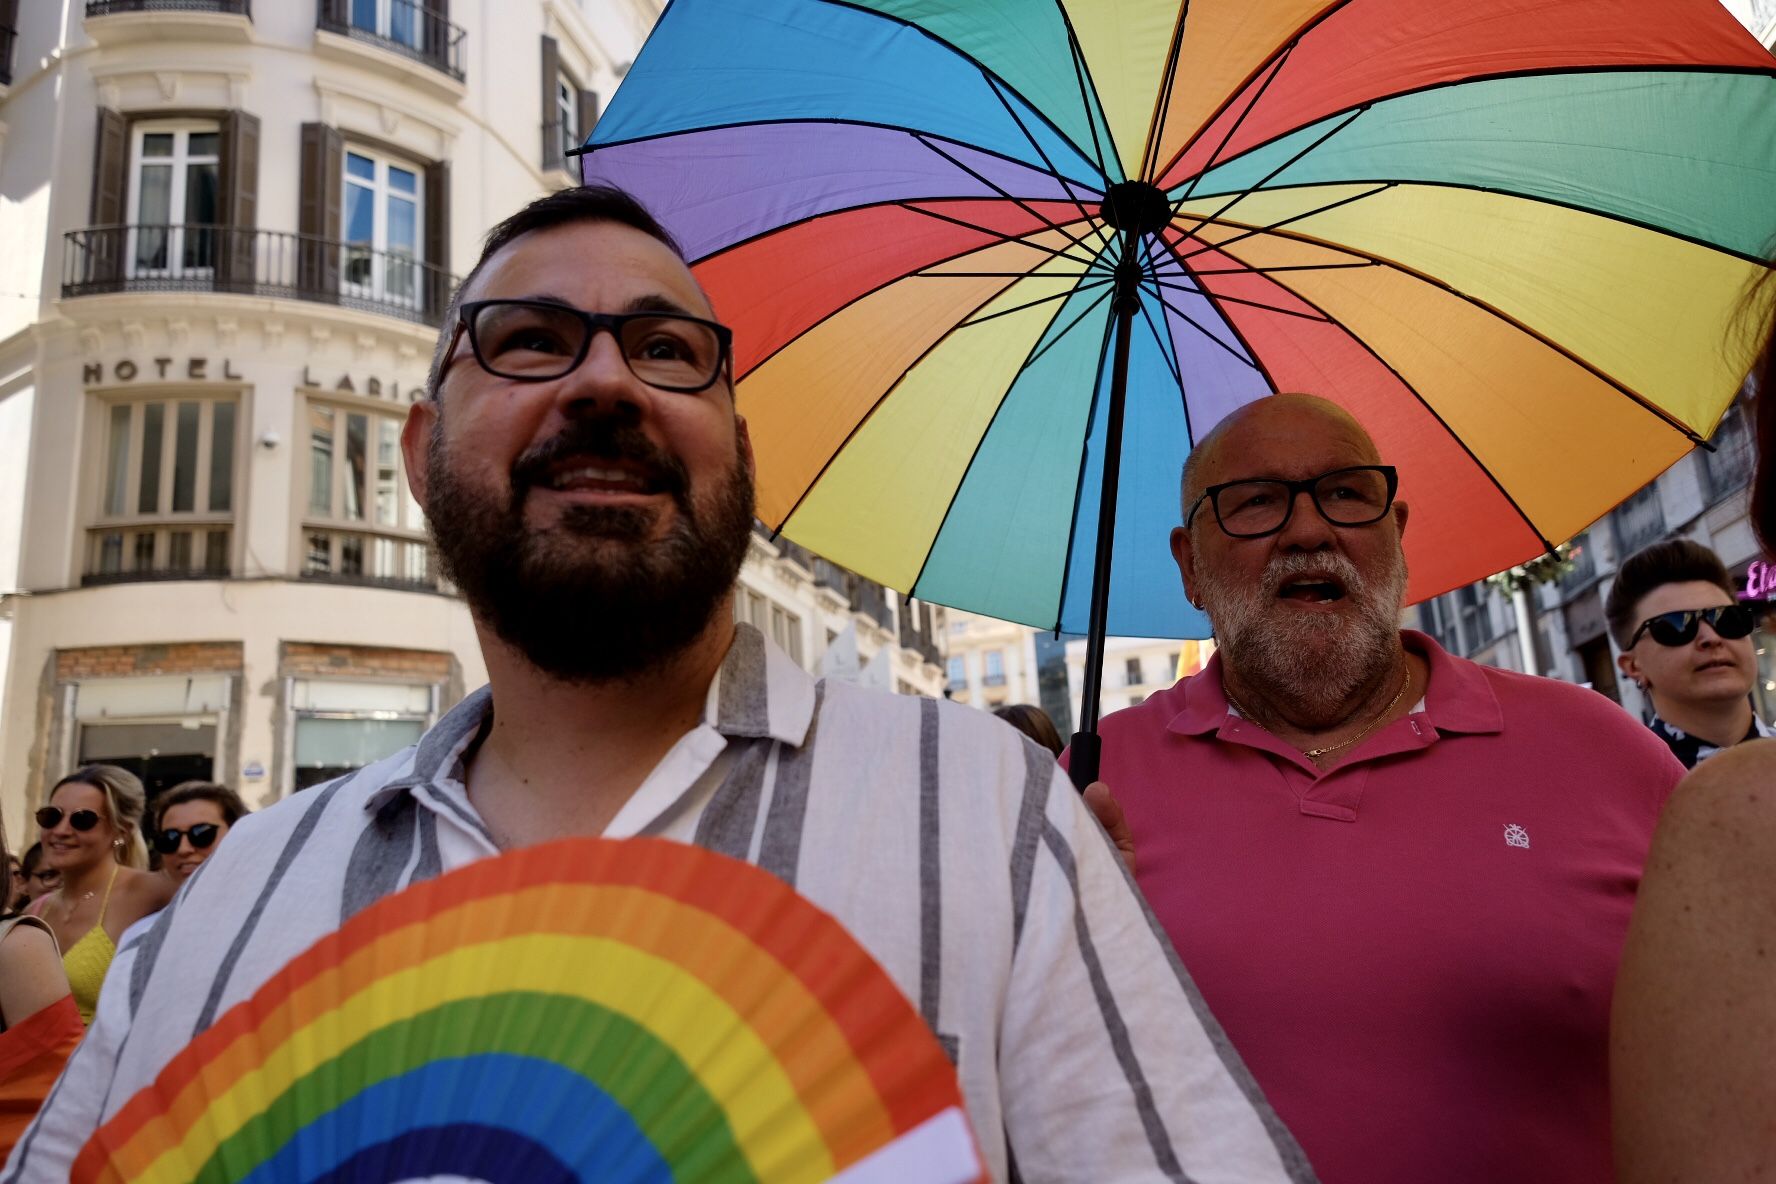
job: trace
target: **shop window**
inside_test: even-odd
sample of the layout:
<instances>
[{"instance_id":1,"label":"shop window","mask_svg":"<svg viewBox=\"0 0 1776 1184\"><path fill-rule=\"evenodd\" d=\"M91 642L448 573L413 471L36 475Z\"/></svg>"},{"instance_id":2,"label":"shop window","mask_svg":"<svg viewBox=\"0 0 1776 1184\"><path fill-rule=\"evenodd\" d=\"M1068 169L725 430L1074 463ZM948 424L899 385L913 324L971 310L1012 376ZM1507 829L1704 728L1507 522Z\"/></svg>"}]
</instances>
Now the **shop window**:
<instances>
[{"instance_id":1,"label":"shop window","mask_svg":"<svg viewBox=\"0 0 1776 1184\"><path fill-rule=\"evenodd\" d=\"M431 685L308 679L293 679L291 690L293 737L290 785L298 791L336 778L391 755L418 741L435 714L435 691Z\"/></svg>"},{"instance_id":2,"label":"shop window","mask_svg":"<svg viewBox=\"0 0 1776 1184\"><path fill-rule=\"evenodd\" d=\"M176 399L111 403L103 409L104 438L98 518L89 529L85 572L88 583L133 579L226 577L230 571L237 435L236 403L231 399Z\"/></svg>"}]
</instances>

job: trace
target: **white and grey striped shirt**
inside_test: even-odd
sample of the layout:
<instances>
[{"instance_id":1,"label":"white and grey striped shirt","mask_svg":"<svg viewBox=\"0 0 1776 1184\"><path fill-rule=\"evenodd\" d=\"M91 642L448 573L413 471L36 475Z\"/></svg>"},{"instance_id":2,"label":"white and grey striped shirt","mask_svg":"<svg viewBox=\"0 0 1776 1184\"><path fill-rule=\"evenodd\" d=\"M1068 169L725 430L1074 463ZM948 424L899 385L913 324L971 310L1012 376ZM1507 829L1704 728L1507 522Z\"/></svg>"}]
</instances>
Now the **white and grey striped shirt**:
<instances>
[{"instance_id":1,"label":"white and grey striped shirt","mask_svg":"<svg viewBox=\"0 0 1776 1184\"><path fill-rule=\"evenodd\" d=\"M607 836L663 835L747 859L778 875L847 925L908 994L957 1063L970 1118L997 1181L1305 1181L1313 1172L1214 1022L1106 839L1050 756L984 712L812 679L752 628L741 625L698 725L675 745L608 827ZM492 711L486 688L467 697L411 749L241 821L152 929L116 957L90 1033L0 1178L0 1184L60 1182L84 1139L154 1076L185 1043L344 918L403 886L497 852L464 789L464 760Z\"/></svg>"}]
</instances>

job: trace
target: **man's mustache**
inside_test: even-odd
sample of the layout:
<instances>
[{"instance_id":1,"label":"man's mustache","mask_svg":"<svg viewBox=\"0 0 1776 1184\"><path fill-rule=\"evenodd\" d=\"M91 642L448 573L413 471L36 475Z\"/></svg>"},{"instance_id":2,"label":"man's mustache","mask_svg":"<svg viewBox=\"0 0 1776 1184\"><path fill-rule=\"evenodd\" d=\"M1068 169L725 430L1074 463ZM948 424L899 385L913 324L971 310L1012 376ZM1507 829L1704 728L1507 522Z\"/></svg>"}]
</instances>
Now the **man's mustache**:
<instances>
[{"instance_id":1,"label":"man's mustache","mask_svg":"<svg viewBox=\"0 0 1776 1184\"><path fill-rule=\"evenodd\" d=\"M564 460L582 458L604 461L624 461L641 469L645 477L662 491L681 501L688 487L688 474L682 461L654 444L638 426L610 418L575 420L555 436L527 450L512 464L511 475L514 504L520 503L534 486L548 483L552 469Z\"/></svg>"}]
</instances>

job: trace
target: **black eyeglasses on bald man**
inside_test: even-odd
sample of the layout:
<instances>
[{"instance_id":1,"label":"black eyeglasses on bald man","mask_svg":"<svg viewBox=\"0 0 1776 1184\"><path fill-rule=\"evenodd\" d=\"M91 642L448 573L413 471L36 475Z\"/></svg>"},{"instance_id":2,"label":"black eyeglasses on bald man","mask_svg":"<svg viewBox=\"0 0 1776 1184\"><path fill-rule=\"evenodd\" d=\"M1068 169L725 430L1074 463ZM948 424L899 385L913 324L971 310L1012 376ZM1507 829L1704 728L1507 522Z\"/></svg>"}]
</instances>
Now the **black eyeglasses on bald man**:
<instances>
[{"instance_id":1,"label":"black eyeglasses on bald man","mask_svg":"<svg viewBox=\"0 0 1776 1184\"><path fill-rule=\"evenodd\" d=\"M1227 482L1207 487L1183 519L1188 528L1205 499L1209 502L1222 531L1233 538L1254 539L1277 533L1290 521L1298 494L1307 493L1321 516L1329 523L1342 526L1363 526L1382 520L1392 506L1397 490L1397 472L1394 467L1377 465L1342 468L1299 481L1264 478Z\"/></svg>"}]
</instances>

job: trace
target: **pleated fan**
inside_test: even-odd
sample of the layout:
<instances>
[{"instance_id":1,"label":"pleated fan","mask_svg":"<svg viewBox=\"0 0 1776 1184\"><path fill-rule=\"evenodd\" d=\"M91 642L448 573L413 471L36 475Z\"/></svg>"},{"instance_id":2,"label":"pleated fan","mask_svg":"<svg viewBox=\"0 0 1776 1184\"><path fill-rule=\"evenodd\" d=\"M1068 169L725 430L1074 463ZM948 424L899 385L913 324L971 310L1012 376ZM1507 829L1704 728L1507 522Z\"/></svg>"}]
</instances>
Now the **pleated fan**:
<instances>
[{"instance_id":1,"label":"pleated fan","mask_svg":"<svg viewBox=\"0 0 1776 1184\"><path fill-rule=\"evenodd\" d=\"M570 839L483 860L383 899L304 952L200 1036L94 1134L74 1165L77 1184L250 1181L254 1184L365 1181L610 1182L964 1182L983 1178L952 1065L898 987L838 922L765 871L694 847L661 840Z\"/></svg>"}]
</instances>

